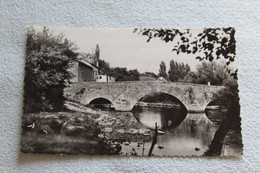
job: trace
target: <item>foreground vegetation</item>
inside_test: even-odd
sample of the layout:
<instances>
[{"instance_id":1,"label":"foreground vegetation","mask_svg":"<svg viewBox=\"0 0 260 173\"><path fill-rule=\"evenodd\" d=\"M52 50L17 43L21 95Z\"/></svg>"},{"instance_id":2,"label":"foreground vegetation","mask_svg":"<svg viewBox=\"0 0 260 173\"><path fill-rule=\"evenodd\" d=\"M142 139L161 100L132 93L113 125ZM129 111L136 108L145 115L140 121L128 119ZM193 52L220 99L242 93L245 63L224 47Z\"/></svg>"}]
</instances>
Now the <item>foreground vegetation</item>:
<instances>
[{"instance_id":1,"label":"foreground vegetation","mask_svg":"<svg viewBox=\"0 0 260 173\"><path fill-rule=\"evenodd\" d=\"M28 114L23 114L23 128L21 144L21 151L27 153L37 153L70 154L90 154L88 155L97 154L120 154L121 146L124 142L150 140L151 135L144 136L141 132L144 127L133 117L131 113L120 113L116 112L108 114L104 111L99 114L78 112L47 112Z\"/></svg>"}]
</instances>

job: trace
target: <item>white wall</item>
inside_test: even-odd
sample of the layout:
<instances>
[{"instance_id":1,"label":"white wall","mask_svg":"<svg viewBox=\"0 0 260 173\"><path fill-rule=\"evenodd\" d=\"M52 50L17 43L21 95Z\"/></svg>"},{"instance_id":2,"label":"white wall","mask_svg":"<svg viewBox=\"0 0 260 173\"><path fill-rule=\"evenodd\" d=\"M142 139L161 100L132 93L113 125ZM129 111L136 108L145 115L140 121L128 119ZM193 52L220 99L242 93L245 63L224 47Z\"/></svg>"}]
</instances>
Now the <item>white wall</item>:
<instances>
[{"instance_id":1,"label":"white wall","mask_svg":"<svg viewBox=\"0 0 260 173\"><path fill-rule=\"evenodd\" d=\"M138 0L126 1L108 0L98 1L90 0L86 1L66 0L41 0L37 1L29 0L25 1L13 0L0 0L0 92L0 172L115 172L260 172L260 89L260 62L259 58L260 50L260 1L254 0L185 0ZM234 26L236 28L237 54L239 73L239 85L242 109L241 110L244 146L244 155L240 159L194 158L177 157L173 158L142 158L87 156L67 156L20 154L19 149L21 126L24 66L26 30L26 26L40 26L44 25L49 26L83 27L92 28L133 28L137 27L160 28L189 28L222 27Z\"/></svg>"},{"instance_id":2,"label":"white wall","mask_svg":"<svg viewBox=\"0 0 260 173\"><path fill-rule=\"evenodd\" d=\"M105 75L98 75L96 81L97 82L107 82L107 76Z\"/></svg>"},{"instance_id":3,"label":"white wall","mask_svg":"<svg viewBox=\"0 0 260 173\"><path fill-rule=\"evenodd\" d=\"M111 76L103 75L98 75L97 78L96 82L115 82L115 78Z\"/></svg>"}]
</instances>

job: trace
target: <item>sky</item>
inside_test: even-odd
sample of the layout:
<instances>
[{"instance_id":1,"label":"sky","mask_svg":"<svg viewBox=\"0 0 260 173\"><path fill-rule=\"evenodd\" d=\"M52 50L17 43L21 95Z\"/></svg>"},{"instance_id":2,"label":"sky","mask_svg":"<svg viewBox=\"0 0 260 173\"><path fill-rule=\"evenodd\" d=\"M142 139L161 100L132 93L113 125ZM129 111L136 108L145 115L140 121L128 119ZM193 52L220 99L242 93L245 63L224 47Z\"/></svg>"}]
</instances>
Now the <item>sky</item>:
<instances>
[{"instance_id":1,"label":"sky","mask_svg":"<svg viewBox=\"0 0 260 173\"><path fill-rule=\"evenodd\" d=\"M196 66L202 62L194 58L198 55L191 55L181 53L178 55L174 52L172 52L173 46L177 43L171 42L165 43L159 38L154 38L149 41L151 42L146 42L148 37L135 33L133 33L133 29L98 29L76 28L50 28L55 34L59 34L63 33L66 38L77 45L78 49L78 52L89 53L93 53L96 47L96 44L98 44L100 49L100 59L102 59L109 63L111 67L125 67L129 70L133 69L137 69L141 73L148 72L152 72L158 75L161 61L164 61L166 65L167 71L169 70L169 64L172 59L178 62L183 62L189 64L191 68L191 70L195 70ZM193 30L193 32L198 32L198 30Z\"/></svg>"}]
</instances>

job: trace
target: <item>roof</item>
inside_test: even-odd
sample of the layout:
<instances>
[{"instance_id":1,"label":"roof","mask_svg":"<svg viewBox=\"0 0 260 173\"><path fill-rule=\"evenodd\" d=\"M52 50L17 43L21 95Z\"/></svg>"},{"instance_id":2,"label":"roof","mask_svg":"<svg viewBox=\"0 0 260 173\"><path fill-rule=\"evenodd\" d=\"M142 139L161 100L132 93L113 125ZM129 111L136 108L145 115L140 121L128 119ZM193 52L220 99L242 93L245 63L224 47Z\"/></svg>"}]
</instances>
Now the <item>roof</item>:
<instances>
[{"instance_id":1,"label":"roof","mask_svg":"<svg viewBox=\"0 0 260 173\"><path fill-rule=\"evenodd\" d=\"M79 59L78 61L81 63L86 65L92 68L93 69L100 69L95 65L94 65L84 60Z\"/></svg>"}]
</instances>

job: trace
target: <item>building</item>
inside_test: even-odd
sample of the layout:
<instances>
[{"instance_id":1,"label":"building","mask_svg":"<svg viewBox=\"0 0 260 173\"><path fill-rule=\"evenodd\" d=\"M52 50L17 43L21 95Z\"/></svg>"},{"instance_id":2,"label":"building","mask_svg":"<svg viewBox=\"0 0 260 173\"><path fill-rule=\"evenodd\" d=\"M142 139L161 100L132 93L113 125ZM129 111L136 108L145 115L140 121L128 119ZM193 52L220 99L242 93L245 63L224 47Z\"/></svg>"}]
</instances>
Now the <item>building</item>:
<instances>
[{"instance_id":1,"label":"building","mask_svg":"<svg viewBox=\"0 0 260 173\"><path fill-rule=\"evenodd\" d=\"M97 54L91 55L93 54L80 53L78 56L77 60L70 69L69 71L73 74L73 78L70 80L73 82L88 82L92 81L101 82L115 82L115 78L111 76L106 75L105 73L100 70L99 71L98 56L95 55Z\"/></svg>"},{"instance_id":2,"label":"building","mask_svg":"<svg viewBox=\"0 0 260 173\"><path fill-rule=\"evenodd\" d=\"M96 82L115 82L115 78L113 76L109 76L105 74L101 74L97 75L97 77Z\"/></svg>"}]
</instances>

